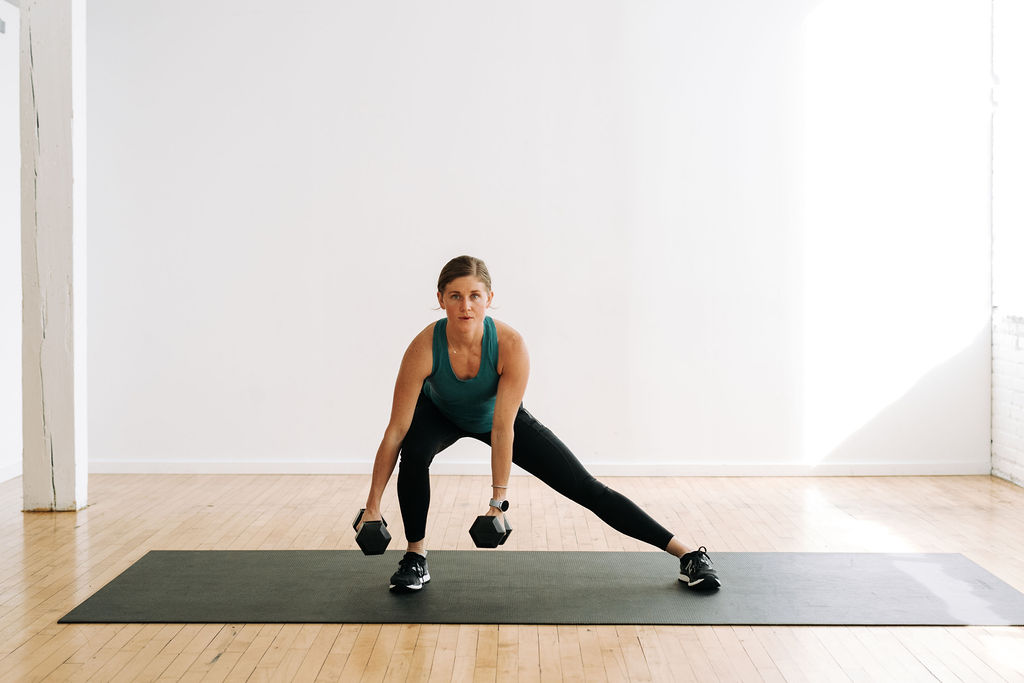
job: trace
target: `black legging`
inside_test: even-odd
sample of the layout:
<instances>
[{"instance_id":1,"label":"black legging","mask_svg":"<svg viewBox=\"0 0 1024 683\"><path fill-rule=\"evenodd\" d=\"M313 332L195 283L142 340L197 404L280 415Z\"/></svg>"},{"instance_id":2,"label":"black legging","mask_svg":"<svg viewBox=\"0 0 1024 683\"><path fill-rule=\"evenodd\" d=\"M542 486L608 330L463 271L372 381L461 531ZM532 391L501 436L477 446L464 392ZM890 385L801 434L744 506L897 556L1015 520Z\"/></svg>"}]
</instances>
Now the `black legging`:
<instances>
[{"instance_id":1,"label":"black legging","mask_svg":"<svg viewBox=\"0 0 1024 683\"><path fill-rule=\"evenodd\" d=\"M589 473L565 445L547 428L521 406L514 421L513 462L568 498L589 509L617 531L665 550L673 535L626 497L602 484ZM398 493L407 541L414 544L424 538L430 498L429 467L434 457L461 438L470 436L490 445L490 433L471 433L460 428L443 415L427 396L420 394L412 422L401 446L398 482Z\"/></svg>"}]
</instances>

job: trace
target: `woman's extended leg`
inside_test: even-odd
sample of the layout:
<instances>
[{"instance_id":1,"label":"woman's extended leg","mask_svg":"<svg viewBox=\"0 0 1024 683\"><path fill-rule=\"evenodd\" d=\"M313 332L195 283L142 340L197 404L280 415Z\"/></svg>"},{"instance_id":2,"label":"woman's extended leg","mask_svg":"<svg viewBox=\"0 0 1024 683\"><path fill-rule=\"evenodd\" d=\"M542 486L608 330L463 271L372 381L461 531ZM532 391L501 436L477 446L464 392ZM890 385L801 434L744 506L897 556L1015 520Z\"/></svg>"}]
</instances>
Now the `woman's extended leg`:
<instances>
[{"instance_id":1,"label":"woman's extended leg","mask_svg":"<svg viewBox=\"0 0 1024 683\"><path fill-rule=\"evenodd\" d=\"M673 535L628 498L601 483L588 472L570 450L546 427L521 407L514 424L513 462L540 479L561 494L591 510L601 519L620 532L664 550L668 547Z\"/></svg>"},{"instance_id":2,"label":"woman's extended leg","mask_svg":"<svg viewBox=\"0 0 1024 683\"><path fill-rule=\"evenodd\" d=\"M719 584L704 551L689 548L627 497L601 483L588 472L568 448L547 428L521 406L514 425L513 462L543 481L559 493L591 510L601 519L620 532L650 544L681 559L681 567L691 566L679 576L692 586L705 581L717 588ZM693 574L701 572L701 579L694 579Z\"/></svg>"}]
</instances>

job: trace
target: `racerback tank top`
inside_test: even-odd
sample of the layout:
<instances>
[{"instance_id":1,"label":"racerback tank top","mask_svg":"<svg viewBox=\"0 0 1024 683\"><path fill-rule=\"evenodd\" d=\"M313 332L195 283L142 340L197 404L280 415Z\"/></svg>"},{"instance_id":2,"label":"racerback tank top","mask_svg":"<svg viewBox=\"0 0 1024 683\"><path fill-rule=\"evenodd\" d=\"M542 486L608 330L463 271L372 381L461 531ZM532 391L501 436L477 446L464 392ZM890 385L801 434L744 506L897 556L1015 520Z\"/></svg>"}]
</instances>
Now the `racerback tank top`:
<instances>
[{"instance_id":1,"label":"racerback tank top","mask_svg":"<svg viewBox=\"0 0 1024 683\"><path fill-rule=\"evenodd\" d=\"M450 364L446 331L447 317L435 323L433 335L433 371L424 382L422 391L448 419L469 433L487 433L491 431L499 376L497 371L498 353L498 344L496 328L493 319L488 316L484 321L480 367L476 376L466 380L457 379Z\"/></svg>"}]
</instances>

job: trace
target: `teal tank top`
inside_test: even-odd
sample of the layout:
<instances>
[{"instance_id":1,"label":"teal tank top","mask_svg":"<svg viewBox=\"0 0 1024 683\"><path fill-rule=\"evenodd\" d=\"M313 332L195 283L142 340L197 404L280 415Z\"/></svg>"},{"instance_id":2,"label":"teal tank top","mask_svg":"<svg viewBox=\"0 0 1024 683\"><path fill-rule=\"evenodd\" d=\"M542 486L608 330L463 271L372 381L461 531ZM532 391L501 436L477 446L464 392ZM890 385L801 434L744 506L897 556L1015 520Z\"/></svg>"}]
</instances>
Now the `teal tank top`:
<instances>
[{"instance_id":1,"label":"teal tank top","mask_svg":"<svg viewBox=\"0 0 1024 683\"><path fill-rule=\"evenodd\" d=\"M455 376L450 364L446 332L447 318L439 320L434 326L433 339L433 366L431 375L424 381L422 392L430 399L445 416L458 426L470 433L486 433L491 432L499 377L497 370L498 354L498 342L495 324L492 318L485 316L480 367L476 376L467 380L461 380Z\"/></svg>"}]
</instances>

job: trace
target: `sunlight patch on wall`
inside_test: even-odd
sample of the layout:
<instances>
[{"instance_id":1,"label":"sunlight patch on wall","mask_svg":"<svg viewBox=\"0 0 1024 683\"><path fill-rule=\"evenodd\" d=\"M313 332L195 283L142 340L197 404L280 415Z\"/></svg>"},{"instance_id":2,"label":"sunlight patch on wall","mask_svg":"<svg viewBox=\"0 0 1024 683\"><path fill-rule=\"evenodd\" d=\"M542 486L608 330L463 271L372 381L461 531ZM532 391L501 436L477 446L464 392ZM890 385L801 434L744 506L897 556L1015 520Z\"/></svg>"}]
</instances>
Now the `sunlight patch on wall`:
<instances>
[{"instance_id":1,"label":"sunlight patch on wall","mask_svg":"<svg viewBox=\"0 0 1024 683\"><path fill-rule=\"evenodd\" d=\"M803 461L809 465L823 461L833 449L905 393L926 373L964 349L987 323L986 301L988 282L988 141L990 102L988 8L979 3L871 0L858 3L823 2L809 16L803 28L803 361Z\"/></svg>"}]
</instances>

